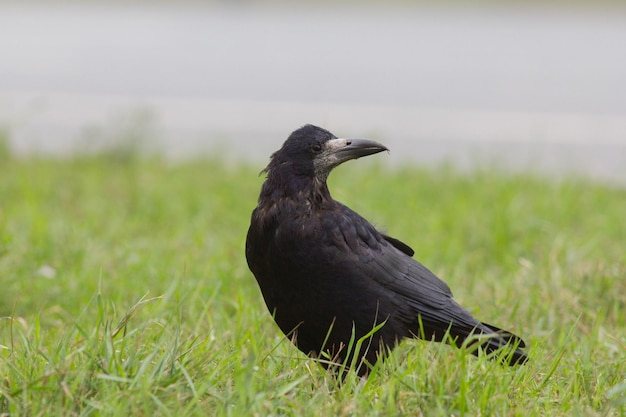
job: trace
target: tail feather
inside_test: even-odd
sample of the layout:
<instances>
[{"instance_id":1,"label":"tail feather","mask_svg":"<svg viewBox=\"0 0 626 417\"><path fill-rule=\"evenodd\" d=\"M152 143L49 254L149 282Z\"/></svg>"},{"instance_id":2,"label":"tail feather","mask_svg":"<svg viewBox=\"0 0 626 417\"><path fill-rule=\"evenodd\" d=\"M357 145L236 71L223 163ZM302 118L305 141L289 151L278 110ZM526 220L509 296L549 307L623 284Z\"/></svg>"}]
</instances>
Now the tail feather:
<instances>
[{"instance_id":1,"label":"tail feather","mask_svg":"<svg viewBox=\"0 0 626 417\"><path fill-rule=\"evenodd\" d=\"M512 365L522 364L528 361L528 355L521 349L527 346L519 336L490 324L480 322L459 306L458 309L446 309L447 317L442 317L441 312L423 309L419 316L418 331L410 333L412 337L441 342L448 342L457 346L470 349L474 355L478 355L480 349L488 353L495 353L495 357L507 364Z\"/></svg>"},{"instance_id":2,"label":"tail feather","mask_svg":"<svg viewBox=\"0 0 626 417\"><path fill-rule=\"evenodd\" d=\"M489 324L483 322L482 325L486 327L492 331L496 333L508 343L506 344L515 345L520 348L525 348L526 345L522 338L508 331Z\"/></svg>"},{"instance_id":3,"label":"tail feather","mask_svg":"<svg viewBox=\"0 0 626 417\"><path fill-rule=\"evenodd\" d=\"M500 351L500 349L506 348L499 357L503 359L510 365L524 364L528 359L527 353L520 349L526 347L525 342L519 336L497 327L486 323L481 323L481 326L477 328L477 333L490 336L487 340L480 340L479 344L483 349L489 353ZM514 349L509 351L506 350L507 347Z\"/></svg>"}]
</instances>

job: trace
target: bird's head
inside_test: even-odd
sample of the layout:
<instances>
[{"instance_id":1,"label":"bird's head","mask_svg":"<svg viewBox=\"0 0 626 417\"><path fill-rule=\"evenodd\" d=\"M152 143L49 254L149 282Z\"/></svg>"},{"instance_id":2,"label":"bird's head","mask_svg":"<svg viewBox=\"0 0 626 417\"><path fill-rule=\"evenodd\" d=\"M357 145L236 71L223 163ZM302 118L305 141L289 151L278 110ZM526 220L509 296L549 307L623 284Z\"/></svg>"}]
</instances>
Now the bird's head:
<instances>
[{"instance_id":1,"label":"bird's head","mask_svg":"<svg viewBox=\"0 0 626 417\"><path fill-rule=\"evenodd\" d=\"M294 131L284 143L282 147L271 156L271 161L264 171L271 175L275 172L286 168L289 173L314 179L324 183L332 169L344 162L388 150L385 146L374 141L363 139L352 139L338 138L330 132L322 128L308 124Z\"/></svg>"}]
</instances>

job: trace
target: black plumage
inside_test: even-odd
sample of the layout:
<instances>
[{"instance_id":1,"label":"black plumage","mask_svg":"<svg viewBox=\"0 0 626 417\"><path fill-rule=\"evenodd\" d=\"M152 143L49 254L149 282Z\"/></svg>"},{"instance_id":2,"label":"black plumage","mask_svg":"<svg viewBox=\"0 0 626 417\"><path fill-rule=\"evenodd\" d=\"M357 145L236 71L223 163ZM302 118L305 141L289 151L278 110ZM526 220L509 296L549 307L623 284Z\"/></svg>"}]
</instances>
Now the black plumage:
<instances>
[{"instance_id":1,"label":"black plumage","mask_svg":"<svg viewBox=\"0 0 626 417\"><path fill-rule=\"evenodd\" d=\"M280 149L272 155L256 208L253 212L246 242L246 257L250 268L257 280L267 306L279 327L299 349L313 357L322 358L322 365L339 364L354 365L359 375L366 375L372 365L405 337L417 337L429 340L451 342L459 346L471 335L488 335L471 344L474 353L480 345L487 352L497 351L507 344L513 345L504 359L510 364L525 363L524 342L515 335L479 321L454 301L449 287L425 267L412 258L414 252L409 246L376 230L368 221L344 205L332 199L326 183L327 176L333 168L345 161L385 151L386 147L373 141L358 139L339 139L324 129L311 125L306 125L292 133ZM362 338L363 342L357 351L354 342Z\"/></svg>"}]
</instances>

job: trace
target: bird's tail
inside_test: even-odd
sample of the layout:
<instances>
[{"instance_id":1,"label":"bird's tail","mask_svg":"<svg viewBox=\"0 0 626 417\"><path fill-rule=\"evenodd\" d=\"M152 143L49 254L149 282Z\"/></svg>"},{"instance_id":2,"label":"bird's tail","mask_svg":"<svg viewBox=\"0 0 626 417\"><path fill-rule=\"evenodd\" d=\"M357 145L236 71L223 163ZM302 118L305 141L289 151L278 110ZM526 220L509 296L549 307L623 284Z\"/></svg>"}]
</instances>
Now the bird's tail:
<instances>
[{"instance_id":1,"label":"bird's tail","mask_svg":"<svg viewBox=\"0 0 626 417\"><path fill-rule=\"evenodd\" d=\"M474 337L470 336L467 340L466 345L471 348L477 347L473 351L474 354L478 354L478 346L488 353L498 352L497 357L509 365L513 365L524 364L528 359L527 354L521 349L527 346L524 341L518 336L507 331L486 323L481 323L472 333Z\"/></svg>"},{"instance_id":2,"label":"bird's tail","mask_svg":"<svg viewBox=\"0 0 626 417\"><path fill-rule=\"evenodd\" d=\"M527 354L522 350L526 345L524 341L515 334L486 323L482 323L457 304L452 304L445 310L446 316L441 315L443 310L438 310L434 313L430 310L423 309L418 318L418 333L412 333L413 337L453 344L460 348L468 348L474 355L478 356L480 351L487 352L492 357L510 365L523 364L528 360Z\"/></svg>"}]
</instances>

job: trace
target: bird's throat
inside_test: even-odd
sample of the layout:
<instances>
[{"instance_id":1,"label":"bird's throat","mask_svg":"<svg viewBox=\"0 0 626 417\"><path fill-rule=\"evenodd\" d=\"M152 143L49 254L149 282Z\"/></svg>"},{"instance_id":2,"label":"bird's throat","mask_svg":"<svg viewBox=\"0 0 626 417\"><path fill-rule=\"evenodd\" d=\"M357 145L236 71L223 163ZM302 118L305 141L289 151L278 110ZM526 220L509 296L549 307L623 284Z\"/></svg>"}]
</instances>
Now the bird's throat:
<instances>
[{"instance_id":1,"label":"bird's throat","mask_svg":"<svg viewBox=\"0 0 626 417\"><path fill-rule=\"evenodd\" d=\"M260 205L264 204L275 205L281 202L286 202L301 203L296 205L302 207L308 207L311 209L317 209L322 208L326 205L333 202L327 185L325 181L321 181L315 177L292 177L285 183L280 183L278 187L275 179L269 176L263 186L259 200Z\"/></svg>"}]
</instances>

